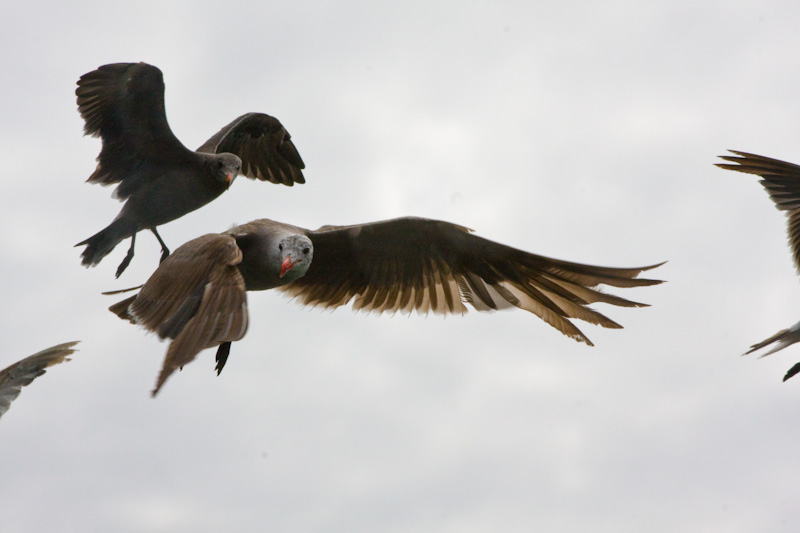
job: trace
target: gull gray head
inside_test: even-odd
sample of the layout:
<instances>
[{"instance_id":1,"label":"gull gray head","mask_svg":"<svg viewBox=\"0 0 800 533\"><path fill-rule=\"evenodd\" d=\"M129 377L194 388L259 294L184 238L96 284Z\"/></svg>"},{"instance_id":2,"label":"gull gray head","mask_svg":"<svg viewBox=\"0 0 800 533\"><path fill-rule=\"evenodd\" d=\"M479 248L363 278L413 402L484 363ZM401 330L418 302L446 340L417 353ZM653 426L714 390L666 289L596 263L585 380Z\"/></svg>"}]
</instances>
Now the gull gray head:
<instances>
[{"instance_id":1,"label":"gull gray head","mask_svg":"<svg viewBox=\"0 0 800 533\"><path fill-rule=\"evenodd\" d=\"M313 245L311 241L307 236L300 234L292 234L284 237L279 240L277 246L277 251L280 263L279 277L283 283L288 283L302 277L307 271L311 264L313 257Z\"/></svg>"}]
</instances>

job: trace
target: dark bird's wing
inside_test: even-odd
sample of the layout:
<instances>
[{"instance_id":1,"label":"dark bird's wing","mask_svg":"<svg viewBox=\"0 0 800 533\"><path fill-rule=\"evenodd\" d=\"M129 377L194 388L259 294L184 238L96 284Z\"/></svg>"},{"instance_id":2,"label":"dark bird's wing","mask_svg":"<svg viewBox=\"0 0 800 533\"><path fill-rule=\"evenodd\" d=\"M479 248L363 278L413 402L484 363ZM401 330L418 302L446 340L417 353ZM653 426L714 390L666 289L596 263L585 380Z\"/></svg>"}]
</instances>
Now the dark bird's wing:
<instances>
[{"instance_id":1,"label":"dark bird's wing","mask_svg":"<svg viewBox=\"0 0 800 533\"><path fill-rule=\"evenodd\" d=\"M719 156L735 164L716 164L720 168L758 175L762 178L760 182L766 190L778 209L786 212L788 219L788 235L796 269L800 272L800 165L790 163L749 153L730 150L737 156Z\"/></svg>"},{"instance_id":2,"label":"dark bird's wing","mask_svg":"<svg viewBox=\"0 0 800 533\"><path fill-rule=\"evenodd\" d=\"M242 161L242 174L249 178L291 186L295 183L306 183L302 171L305 166L289 134L278 119L262 113L247 113L237 118L204 143L197 152L220 153L228 152L237 155Z\"/></svg>"},{"instance_id":3,"label":"dark bird's wing","mask_svg":"<svg viewBox=\"0 0 800 533\"><path fill-rule=\"evenodd\" d=\"M68 356L75 352L73 348L79 341L62 344L43 350L20 361L0 371L0 417L8 410L12 401L16 399L20 393L23 386L27 386L36 378L44 374L47 368L65 361L69 361Z\"/></svg>"},{"instance_id":4,"label":"dark bird's wing","mask_svg":"<svg viewBox=\"0 0 800 533\"><path fill-rule=\"evenodd\" d=\"M305 276L279 289L311 306L338 307L353 300L354 309L381 312L404 312L465 313L467 303L482 311L515 306L535 314L566 335L591 345L590 340L568 319L575 318L610 328L621 328L618 324L588 307L590 303L601 302L619 306L645 306L593 288L602 284L619 287L632 287L659 284L658 280L636 279L639 273L657 266L630 268L599 267L562 261L524 252L471 234L467 228L446 222L416 218L400 218L376 223L341 227L326 227L307 233L314 245L314 259Z\"/></svg>"},{"instance_id":5,"label":"dark bird's wing","mask_svg":"<svg viewBox=\"0 0 800 533\"><path fill-rule=\"evenodd\" d=\"M174 339L169 346L162 370L153 392L154 396L173 371L192 361L201 350L241 339L247 331L248 316L244 281L237 267L243 257L233 237L227 235L209 234L190 241L180 247L162 263L136 296L112 306L111 310L123 318L129 319L164 338Z\"/></svg>"},{"instance_id":6,"label":"dark bird's wing","mask_svg":"<svg viewBox=\"0 0 800 533\"><path fill-rule=\"evenodd\" d=\"M800 165L741 151L728 150L735 156L719 156L730 163L715 164L720 168L761 176L760 182L779 210L785 211L788 219L788 236L796 269L800 273ZM761 357L774 353L800 341L800 321L789 328L782 330L761 342L754 344L745 354L749 354L774 343L774 347L760 356ZM783 382L800 372L800 363L797 363L784 375Z\"/></svg>"},{"instance_id":7,"label":"dark bird's wing","mask_svg":"<svg viewBox=\"0 0 800 533\"><path fill-rule=\"evenodd\" d=\"M105 185L122 182L115 192L116 196L122 199L126 198L144 182L160 174L162 168L178 164L191 153L174 135L167 122L164 100L164 85L162 73L157 67L143 63L116 63L102 66L80 77L76 91L78 109L85 122L84 130L86 134L102 138L103 143L96 170L87 181Z\"/></svg>"}]
</instances>

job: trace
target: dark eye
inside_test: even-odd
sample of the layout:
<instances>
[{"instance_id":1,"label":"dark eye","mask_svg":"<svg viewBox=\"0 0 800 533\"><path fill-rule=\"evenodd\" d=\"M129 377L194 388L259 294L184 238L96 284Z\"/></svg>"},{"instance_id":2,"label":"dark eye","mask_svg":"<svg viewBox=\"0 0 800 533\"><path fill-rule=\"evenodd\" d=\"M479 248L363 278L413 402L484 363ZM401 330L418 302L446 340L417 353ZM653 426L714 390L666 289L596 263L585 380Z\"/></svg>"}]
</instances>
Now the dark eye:
<instances>
[{"instance_id":1,"label":"dark eye","mask_svg":"<svg viewBox=\"0 0 800 533\"><path fill-rule=\"evenodd\" d=\"M307 255L310 251L310 249L309 247L305 247L302 251L302 253Z\"/></svg>"},{"instance_id":2,"label":"dark eye","mask_svg":"<svg viewBox=\"0 0 800 533\"><path fill-rule=\"evenodd\" d=\"M282 251L283 249L283 245L281 244L279 244L279 251Z\"/></svg>"},{"instance_id":3,"label":"dark eye","mask_svg":"<svg viewBox=\"0 0 800 533\"><path fill-rule=\"evenodd\" d=\"M220 160L218 162L218 168L223 168L224 166L224 162Z\"/></svg>"}]
</instances>

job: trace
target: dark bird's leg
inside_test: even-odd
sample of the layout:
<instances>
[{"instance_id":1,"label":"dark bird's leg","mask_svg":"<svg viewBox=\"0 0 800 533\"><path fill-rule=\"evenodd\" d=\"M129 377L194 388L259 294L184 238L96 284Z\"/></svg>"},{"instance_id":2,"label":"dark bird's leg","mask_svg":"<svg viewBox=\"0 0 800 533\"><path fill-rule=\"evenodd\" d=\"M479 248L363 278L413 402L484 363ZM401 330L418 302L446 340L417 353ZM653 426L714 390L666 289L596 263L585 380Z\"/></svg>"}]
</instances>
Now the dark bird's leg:
<instances>
[{"instance_id":1,"label":"dark bird's leg","mask_svg":"<svg viewBox=\"0 0 800 533\"><path fill-rule=\"evenodd\" d=\"M230 352L231 342L224 342L219 345L216 356L216 362L217 360L216 369L218 376L225 365Z\"/></svg>"},{"instance_id":2,"label":"dark bird's leg","mask_svg":"<svg viewBox=\"0 0 800 533\"><path fill-rule=\"evenodd\" d=\"M160 262L162 262L169 256L170 252L168 248L160 236L155 228L152 228L151 231L156 237L162 248L162 253L161 257Z\"/></svg>"},{"instance_id":3,"label":"dark bird's leg","mask_svg":"<svg viewBox=\"0 0 800 533\"><path fill-rule=\"evenodd\" d=\"M134 250L136 233L133 233L131 237L131 244L129 249L125 257L118 267L115 277L119 278L120 276L129 265L134 255Z\"/></svg>"},{"instance_id":4,"label":"dark bird's leg","mask_svg":"<svg viewBox=\"0 0 800 533\"><path fill-rule=\"evenodd\" d=\"M799 372L800 372L800 363L797 363L787 372L783 379L784 382L795 375Z\"/></svg>"}]
</instances>

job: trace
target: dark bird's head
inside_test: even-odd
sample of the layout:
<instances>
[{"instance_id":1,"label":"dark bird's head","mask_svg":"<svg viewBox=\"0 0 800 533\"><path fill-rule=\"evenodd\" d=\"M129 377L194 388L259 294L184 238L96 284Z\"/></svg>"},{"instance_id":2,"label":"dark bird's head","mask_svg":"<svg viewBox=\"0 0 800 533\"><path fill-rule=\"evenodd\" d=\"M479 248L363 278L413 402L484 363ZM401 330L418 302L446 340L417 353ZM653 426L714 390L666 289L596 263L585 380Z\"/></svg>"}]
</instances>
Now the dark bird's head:
<instances>
[{"instance_id":1,"label":"dark bird's head","mask_svg":"<svg viewBox=\"0 0 800 533\"><path fill-rule=\"evenodd\" d=\"M239 173L242 165L241 159L236 155L229 153L223 153L221 154L215 154L209 158L210 171L215 181L224 185L227 190Z\"/></svg>"},{"instance_id":2,"label":"dark bird's head","mask_svg":"<svg viewBox=\"0 0 800 533\"><path fill-rule=\"evenodd\" d=\"M272 251L277 253L279 260L275 266L280 268L278 275L283 283L288 283L302 277L307 271L311 264L313 256L313 245L311 241L307 236L300 234L293 234L282 237L276 244L277 250Z\"/></svg>"}]
</instances>

